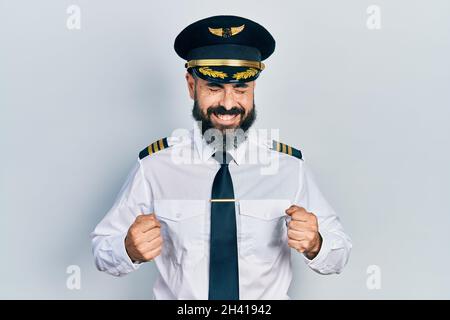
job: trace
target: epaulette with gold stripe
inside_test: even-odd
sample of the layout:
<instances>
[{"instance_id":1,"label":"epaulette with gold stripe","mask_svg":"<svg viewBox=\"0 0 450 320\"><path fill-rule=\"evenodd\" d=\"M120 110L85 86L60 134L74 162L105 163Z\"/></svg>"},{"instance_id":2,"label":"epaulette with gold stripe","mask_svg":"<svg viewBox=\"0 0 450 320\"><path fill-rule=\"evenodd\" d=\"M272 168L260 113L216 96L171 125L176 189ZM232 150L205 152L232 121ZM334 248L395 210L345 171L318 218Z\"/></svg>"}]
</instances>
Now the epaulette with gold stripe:
<instances>
[{"instance_id":1,"label":"epaulette with gold stripe","mask_svg":"<svg viewBox=\"0 0 450 320\"><path fill-rule=\"evenodd\" d=\"M166 137L158 140L154 142L147 147L142 150L139 154L139 158L142 159L154 153L169 147L169 145Z\"/></svg>"},{"instance_id":2,"label":"epaulette with gold stripe","mask_svg":"<svg viewBox=\"0 0 450 320\"><path fill-rule=\"evenodd\" d=\"M272 149L277 151L280 152L285 153L292 156L302 159L302 155L301 151L297 149L285 144L278 141L273 140L272 143Z\"/></svg>"}]
</instances>

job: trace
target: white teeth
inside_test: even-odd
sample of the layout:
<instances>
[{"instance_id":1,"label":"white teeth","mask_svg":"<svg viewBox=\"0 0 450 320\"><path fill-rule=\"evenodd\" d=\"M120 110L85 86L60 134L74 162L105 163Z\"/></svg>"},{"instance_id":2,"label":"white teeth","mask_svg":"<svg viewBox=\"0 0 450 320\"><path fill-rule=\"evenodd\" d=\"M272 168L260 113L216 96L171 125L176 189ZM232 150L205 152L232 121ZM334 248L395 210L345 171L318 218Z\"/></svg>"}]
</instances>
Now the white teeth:
<instances>
[{"instance_id":1,"label":"white teeth","mask_svg":"<svg viewBox=\"0 0 450 320\"><path fill-rule=\"evenodd\" d=\"M232 119L237 116L235 115L218 115L218 117L219 119L227 121Z\"/></svg>"}]
</instances>

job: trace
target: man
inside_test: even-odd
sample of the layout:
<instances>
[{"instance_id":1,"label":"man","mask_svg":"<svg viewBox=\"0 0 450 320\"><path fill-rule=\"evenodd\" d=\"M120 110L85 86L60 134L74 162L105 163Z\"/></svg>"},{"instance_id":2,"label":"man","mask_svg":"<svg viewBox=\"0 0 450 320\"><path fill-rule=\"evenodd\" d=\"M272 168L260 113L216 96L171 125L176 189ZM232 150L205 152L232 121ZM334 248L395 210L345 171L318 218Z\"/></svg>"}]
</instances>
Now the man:
<instances>
[{"instance_id":1,"label":"man","mask_svg":"<svg viewBox=\"0 0 450 320\"><path fill-rule=\"evenodd\" d=\"M287 293L292 277L290 258L291 248L303 256L309 267L321 274L340 273L347 261L351 247L350 239L344 232L337 216L321 194L303 160L300 150L271 139L261 139L250 129L256 117L254 98L255 81L265 67L263 61L273 53L276 42L265 28L253 21L235 16L215 16L195 22L184 29L175 39L175 49L179 56L186 60L186 79L190 96L194 101L193 116L196 121L194 128L186 134L170 136L156 141L142 150L114 205L92 233L93 250L97 267L101 270L117 276L122 276L137 269L143 262L154 261L159 273L153 290L155 299L289 299Z\"/></svg>"}]
</instances>

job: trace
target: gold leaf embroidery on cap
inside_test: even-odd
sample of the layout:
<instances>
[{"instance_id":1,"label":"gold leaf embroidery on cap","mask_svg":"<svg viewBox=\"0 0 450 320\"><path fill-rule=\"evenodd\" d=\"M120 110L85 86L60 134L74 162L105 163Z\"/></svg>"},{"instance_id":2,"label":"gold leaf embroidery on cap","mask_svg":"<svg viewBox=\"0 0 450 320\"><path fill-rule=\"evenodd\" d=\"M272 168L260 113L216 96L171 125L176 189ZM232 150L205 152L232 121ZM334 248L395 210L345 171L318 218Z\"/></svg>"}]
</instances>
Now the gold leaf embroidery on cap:
<instances>
[{"instance_id":1,"label":"gold leaf embroidery on cap","mask_svg":"<svg viewBox=\"0 0 450 320\"><path fill-rule=\"evenodd\" d=\"M258 72L258 70L254 68L250 68L242 72L235 73L232 77L233 78L234 78L237 80L243 79L247 79L247 78L255 76Z\"/></svg>"},{"instance_id":2,"label":"gold leaf embroidery on cap","mask_svg":"<svg viewBox=\"0 0 450 320\"><path fill-rule=\"evenodd\" d=\"M213 70L208 67L201 67L198 69L203 75L210 76L216 78L218 77L222 79L223 79L228 76L225 72L214 70Z\"/></svg>"}]
</instances>

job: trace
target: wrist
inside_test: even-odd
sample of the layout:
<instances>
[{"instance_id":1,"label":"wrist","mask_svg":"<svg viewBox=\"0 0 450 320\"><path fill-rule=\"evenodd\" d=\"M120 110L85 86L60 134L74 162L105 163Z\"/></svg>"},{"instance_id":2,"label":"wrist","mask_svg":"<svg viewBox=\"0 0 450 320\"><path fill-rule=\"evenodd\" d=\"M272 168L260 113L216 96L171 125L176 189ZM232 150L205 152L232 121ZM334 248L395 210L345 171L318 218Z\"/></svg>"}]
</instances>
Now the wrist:
<instances>
[{"instance_id":1,"label":"wrist","mask_svg":"<svg viewBox=\"0 0 450 320\"><path fill-rule=\"evenodd\" d=\"M128 249L127 237L129 236L126 236L124 240L125 251L126 253L130 259L132 263L138 263L139 261L138 262L132 254L131 255Z\"/></svg>"},{"instance_id":2,"label":"wrist","mask_svg":"<svg viewBox=\"0 0 450 320\"><path fill-rule=\"evenodd\" d=\"M320 251L322 244L323 240L321 235L318 231L318 239L312 249L304 253L304 254L309 260L313 260L318 254Z\"/></svg>"}]
</instances>

